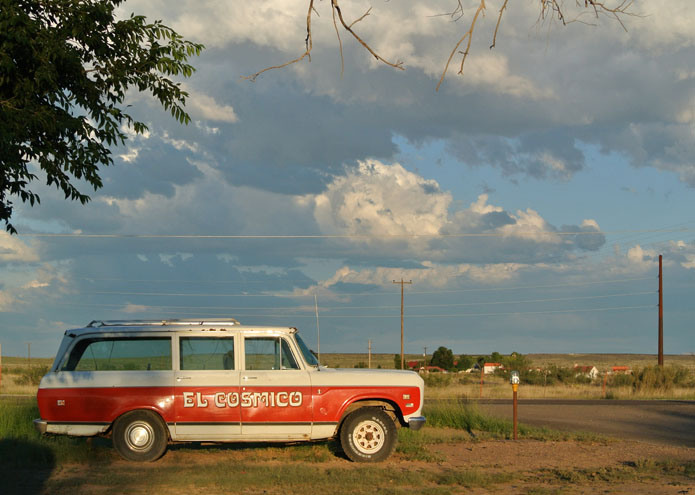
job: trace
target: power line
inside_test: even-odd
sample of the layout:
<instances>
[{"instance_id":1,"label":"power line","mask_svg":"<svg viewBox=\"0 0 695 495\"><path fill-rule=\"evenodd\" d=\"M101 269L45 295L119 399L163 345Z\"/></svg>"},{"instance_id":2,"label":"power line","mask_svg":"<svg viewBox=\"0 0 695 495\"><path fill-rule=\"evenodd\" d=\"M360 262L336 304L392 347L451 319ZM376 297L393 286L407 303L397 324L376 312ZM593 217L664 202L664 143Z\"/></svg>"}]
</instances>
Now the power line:
<instances>
[{"instance_id":1,"label":"power line","mask_svg":"<svg viewBox=\"0 0 695 495\"><path fill-rule=\"evenodd\" d=\"M70 302L63 304L72 306L83 307L110 308L123 308L127 306L139 307L148 310L184 309L199 310L258 310L291 312L308 310L309 305L298 307L287 306L277 307L257 306L253 307L247 306L201 306L143 305L135 303L103 304L93 303ZM624 297L655 294L655 291L638 292L588 296L582 296L559 298L532 299L526 300L474 302L468 303L430 304L410 304L409 308L446 307L454 307L515 304L523 304L547 302L553 302ZM390 305L382 305L378 306L318 306L322 311L353 309L396 309L400 306Z\"/></svg>"},{"instance_id":2,"label":"power line","mask_svg":"<svg viewBox=\"0 0 695 495\"><path fill-rule=\"evenodd\" d=\"M411 233L395 234L312 234L308 235L296 234L285 235L269 234L225 235L218 234L206 235L182 234L96 234L74 233L23 233L18 236L23 237L50 238L115 239L202 239L223 240L246 239L266 240L309 239L374 239L407 238L455 238L478 237L509 237L535 235L566 236L585 235L610 235L621 234L656 233L693 232L695 229L685 228L678 229L632 229L608 231L524 231L502 232L460 233L451 234L435 233L415 234Z\"/></svg>"},{"instance_id":3,"label":"power line","mask_svg":"<svg viewBox=\"0 0 695 495\"><path fill-rule=\"evenodd\" d=\"M544 288L575 287L648 280L653 280L655 277L638 277L636 278L614 279L610 280L574 283L552 284L485 288L444 290L434 291L408 291L412 294L438 294L472 292L482 292L501 291L520 290ZM169 297L268 297L289 298L314 297L310 294L298 294L278 293L256 294L230 294L208 293L177 293L153 292L109 291L94 291L88 291L81 294L119 295ZM350 296L360 296L364 295L373 296L383 296L396 294L398 292L369 292L343 293L343 295ZM328 291L322 288L321 291Z\"/></svg>"},{"instance_id":4,"label":"power line","mask_svg":"<svg viewBox=\"0 0 695 495\"><path fill-rule=\"evenodd\" d=\"M598 308L570 309L564 310L531 311L525 312L481 313L439 314L409 314L407 318L456 317L454 318L474 317L532 315L551 314L582 313L644 309L653 309L657 305L640 305L638 306L629 306ZM399 315L322 315L323 318L346 319L390 319L399 318ZM266 314L252 314L236 313L234 317L242 318L246 317L263 318L288 318L288 315ZM165 314L194 315L198 315L199 313L186 312L166 311ZM308 314L304 315L294 314L290 318L315 318L315 314Z\"/></svg>"}]
</instances>

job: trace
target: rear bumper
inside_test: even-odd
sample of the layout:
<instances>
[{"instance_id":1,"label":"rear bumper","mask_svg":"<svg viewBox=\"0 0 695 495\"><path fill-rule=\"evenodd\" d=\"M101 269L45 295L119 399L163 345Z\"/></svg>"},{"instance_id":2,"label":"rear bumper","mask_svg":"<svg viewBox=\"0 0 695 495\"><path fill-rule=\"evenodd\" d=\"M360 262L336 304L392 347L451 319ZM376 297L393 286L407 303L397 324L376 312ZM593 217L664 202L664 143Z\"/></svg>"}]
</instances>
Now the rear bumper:
<instances>
[{"instance_id":1,"label":"rear bumper","mask_svg":"<svg viewBox=\"0 0 695 495\"><path fill-rule=\"evenodd\" d=\"M45 434L47 431L47 422L43 420L39 419L36 419L33 421L35 429L41 434Z\"/></svg>"},{"instance_id":2,"label":"rear bumper","mask_svg":"<svg viewBox=\"0 0 695 495\"><path fill-rule=\"evenodd\" d=\"M93 436L105 433L110 428L110 423L92 423L70 422L61 423L59 422L51 422L40 419L33 420L33 424L37 431L42 434L60 434L72 436Z\"/></svg>"},{"instance_id":3,"label":"rear bumper","mask_svg":"<svg viewBox=\"0 0 695 495\"><path fill-rule=\"evenodd\" d=\"M416 416L408 419L408 427L411 429L416 431L422 428L426 422L426 418L422 416Z\"/></svg>"}]
</instances>

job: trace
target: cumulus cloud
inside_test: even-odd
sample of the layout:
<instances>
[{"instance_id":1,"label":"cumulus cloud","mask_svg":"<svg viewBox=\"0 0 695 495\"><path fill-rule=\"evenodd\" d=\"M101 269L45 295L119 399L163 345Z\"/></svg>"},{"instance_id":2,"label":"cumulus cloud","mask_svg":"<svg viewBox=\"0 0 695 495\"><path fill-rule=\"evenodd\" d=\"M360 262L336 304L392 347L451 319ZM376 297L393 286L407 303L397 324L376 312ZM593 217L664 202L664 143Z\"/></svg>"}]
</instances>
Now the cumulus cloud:
<instances>
[{"instance_id":1,"label":"cumulus cloud","mask_svg":"<svg viewBox=\"0 0 695 495\"><path fill-rule=\"evenodd\" d=\"M39 256L37 252L34 248L16 237L11 235L3 231L0 234L0 262L6 263L9 262L24 263L35 262L39 260Z\"/></svg>"},{"instance_id":2,"label":"cumulus cloud","mask_svg":"<svg viewBox=\"0 0 695 495\"><path fill-rule=\"evenodd\" d=\"M214 97L198 92L188 87L185 88L190 93L186 103L186 109L190 111L191 115L196 118L217 122L236 123L239 119L231 105L221 104L216 101Z\"/></svg>"},{"instance_id":3,"label":"cumulus cloud","mask_svg":"<svg viewBox=\"0 0 695 495\"><path fill-rule=\"evenodd\" d=\"M516 258L529 262L537 259L537 251L556 258L564 256L575 250L596 250L606 242L603 234L587 235L600 230L598 223L591 219L584 220L581 226L568 225L558 228L550 224L536 211L530 208L509 212L498 206L488 203L488 194L482 194L466 209L453 208L451 192L442 190L437 182L409 171L399 164L385 164L376 160L367 160L347 169L344 176L336 177L322 194L314 196L314 218L323 233L377 236L368 240L358 237L352 240L353 245L370 245L366 256L385 256L412 257L429 261L456 263L462 256L480 262L503 255L508 259ZM470 234L487 237L465 237ZM392 239L382 236L403 236Z\"/></svg>"},{"instance_id":4,"label":"cumulus cloud","mask_svg":"<svg viewBox=\"0 0 695 495\"><path fill-rule=\"evenodd\" d=\"M432 180L428 180L407 171L399 163L389 166L375 160L367 160L348 170L345 176L338 177L328 185L325 192L316 196L314 214L317 222L324 232L337 232L367 235L432 234L438 233L447 220L447 210L451 202L451 195L440 190L438 184Z\"/></svg>"}]
</instances>

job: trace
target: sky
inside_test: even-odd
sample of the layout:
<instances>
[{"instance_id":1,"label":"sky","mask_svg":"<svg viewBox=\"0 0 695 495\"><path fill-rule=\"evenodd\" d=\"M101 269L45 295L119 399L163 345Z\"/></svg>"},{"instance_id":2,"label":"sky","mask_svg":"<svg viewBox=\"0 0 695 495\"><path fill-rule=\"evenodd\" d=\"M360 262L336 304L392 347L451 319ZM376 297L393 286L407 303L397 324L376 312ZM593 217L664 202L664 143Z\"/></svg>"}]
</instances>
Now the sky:
<instances>
[{"instance_id":1,"label":"sky","mask_svg":"<svg viewBox=\"0 0 695 495\"><path fill-rule=\"evenodd\" d=\"M459 74L456 56L439 89L435 90L448 57L474 15L477 1L463 0L464 14L458 21L448 15L456 1L346 1L341 4L346 19L356 19L373 7L353 29L384 59L403 62L404 72L377 62L348 33L342 32L344 71L328 1L316 3L311 60L266 72L252 82L243 77L298 57L304 52L307 0L261 0L247 3L219 0L127 0L120 9L123 17L133 12L162 20L186 38L207 46L192 62L197 71L183 83L190 95L186 107L193 121L182 127L146 95L131 91L126 98L133 115L150 127L113 150L114 164L101 170L104 185L86 206L66 201L57 190L35 182L42 204L17 206L13 222L20 235L0 234L0 343L4 356L35 356L53 357L65 329L82 327L93 320L234 317L244 324L296 326L312 348L325 352L365 352L400 353L400 281L405 280L405 352L418 354L444 345L457 353L657 353L658 255L663 255L665 353L694 355L695 220L695 13L688 0L637 0L622 25L609 17L597 18L567 6L567 26L538 17L538 1L513 2L502 19L495 49L489 50L501 2L488 0L486 15L477 24L463 76Z\"/></svg>"}]
</instances>

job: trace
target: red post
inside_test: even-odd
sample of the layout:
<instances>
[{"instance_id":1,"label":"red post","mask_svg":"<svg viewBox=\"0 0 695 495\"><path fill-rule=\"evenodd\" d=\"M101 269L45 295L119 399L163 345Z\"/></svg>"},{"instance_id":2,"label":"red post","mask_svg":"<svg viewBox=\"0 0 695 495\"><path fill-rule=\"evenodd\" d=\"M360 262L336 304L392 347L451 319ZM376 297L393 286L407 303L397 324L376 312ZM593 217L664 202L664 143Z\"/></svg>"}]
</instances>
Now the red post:
<instances>
[{"instance_id":1,"label":"red post","mask_svg":"<svg viewBox=\"0 0 695 495\"><path fill-rule=\"evenodd\" d=\"M606 389L608 372L606 370L604 373L602 389L603 398L605 399L606 397Z\"/></svg>"},{"instance_id":2,"label":"red post","mask_svg":"<svg viewBox=\"0 0 695 495\"><path fill-rule=\"evenodd\" d=\"M484 397L483 396L483 388L484 370L484 362L481 368L480 388L480 398Z\"/></svg>"},{"instance_id":3,"label":"red post","mask_svg":"<svg viewBox=\"0 0 695 495\"><path fill-rule=\"evenodd\" d=\"M662 255L659 255L659 305L658 328L658 365L663 367L664 363L663 348L663 282L662 259Z\"/></svg>"},{"instance_id":4,"label":"red post","mask_svg":"<svg viewBox=\"0 0 695 495\"><path fill-rule=\"evenodd\" d=\"M518 423L517 410L517 387L515 384L513 387L513 440L517 441L517 427Z\"/></svg>"}]
</instances>

